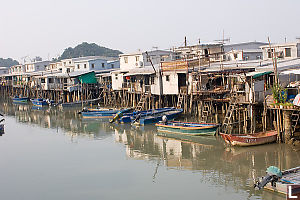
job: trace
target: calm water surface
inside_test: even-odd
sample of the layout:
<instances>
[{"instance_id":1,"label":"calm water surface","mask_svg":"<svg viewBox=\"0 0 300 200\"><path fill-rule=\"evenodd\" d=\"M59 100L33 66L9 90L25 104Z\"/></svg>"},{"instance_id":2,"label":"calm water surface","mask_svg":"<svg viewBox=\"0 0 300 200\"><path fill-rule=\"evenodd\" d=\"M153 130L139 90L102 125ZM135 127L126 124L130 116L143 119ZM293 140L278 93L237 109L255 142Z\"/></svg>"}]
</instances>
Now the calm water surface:
<instances>
[{"instance_id":1,"label":"calm water surface","mask_svg":"<svg viewBox=\"0 0 300 200\"><path fill-rule=\"evenodd\" d=\"M225 146L219 138L211 137L203 137L201 144L159 137L155 135L156 130L154 126L136 127L120 125L114 125L96 120L82 120L75 109L63 110L55 109L37 110L28 105L13 105L1 102L0 111L6 115L5 132L0 138L0 199L7 200L51 200L70 199L74 200L125 199L170 199L174 200L191 199L222 199L226 200L245 199L285 199L284 196L266 191L257 191L253 189L253 182L256 177L264 175L267 167L271 165L279 166L283 169L300 166L300 151L286 145L273 144L248 148L230 148Z\"/></svg>"}]
</instances>

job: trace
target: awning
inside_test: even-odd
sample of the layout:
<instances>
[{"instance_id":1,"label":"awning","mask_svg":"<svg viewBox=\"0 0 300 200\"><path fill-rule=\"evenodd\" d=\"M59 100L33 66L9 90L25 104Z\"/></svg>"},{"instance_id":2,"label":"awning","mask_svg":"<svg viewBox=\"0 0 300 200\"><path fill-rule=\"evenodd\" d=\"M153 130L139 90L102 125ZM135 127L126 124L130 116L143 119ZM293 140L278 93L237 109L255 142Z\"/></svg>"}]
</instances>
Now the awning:
<instances>
[{"instance_id":1,"label":"awning","mask_svg":"<svg viewBox=\"0 0 300 200\"><path fill-rule=\"evenodd\" d=\"M78 78L81 83L89 84L93 84L97 83L97 80L95 76L95 72L93 71L94 72L87 73L79 76Z\"/></svg>"},{"instance_id":2,"label":"awning","mask_svg":"<svg viewBox=\"0 0 300 200\"><path fill-rule=\"evenodd\" d=\"M256 71L247 73L246 74L247 77L252 77L253 79L258 78L264 75L267 75L273 73L273 71Z\"/></svg>"}]
</instances>

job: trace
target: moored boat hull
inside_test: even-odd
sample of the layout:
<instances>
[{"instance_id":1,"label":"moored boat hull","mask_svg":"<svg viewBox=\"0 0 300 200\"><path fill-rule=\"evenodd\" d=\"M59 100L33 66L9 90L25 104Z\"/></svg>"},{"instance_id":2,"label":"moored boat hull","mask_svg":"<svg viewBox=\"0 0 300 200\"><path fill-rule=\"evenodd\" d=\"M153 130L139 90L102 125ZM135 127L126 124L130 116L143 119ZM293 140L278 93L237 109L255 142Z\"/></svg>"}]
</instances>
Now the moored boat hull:
<instances>
[{"instance_id":1,"label":"moored boat hull","mask_svg":"<svg viewBox=\"0 0 300 200\"><path fill-rule=\"evenodd\" d=\"M46 100L44 99L32 99L31 101L34 106L47 106L48 104Z\"/></svg>"},{"instance_id":2,"label":"moored boat hull","mask_svg":"<svg viewBox=\"0 0 300 200\"><path fill-rule=\"evenodd\" d=\"M29 99L28 97L15 97L13 98L12 99L13 103L26 103L30 100Z\"/></svg>"},{"instance_id":3,"label":"moored boat hull","mask_svg":"<svg viewBox=\"0 0 300 200\"><path fill-rule=\"evenodd\" d=\"M216 124L201 123L183 122L169 122L166 124L160 123L156 124L158 131L168 132L175 133L190 135L198 136L201 135L215 135L218 125Z\"/></svg>"},{"instance_id":4,"label":"moored boat hull","mask_svg":"<svg viewBox=\"0 0 300 200\"><path fill-rule=\"evenodd\" d=\"M277 132L275 131L267 131L269 132L255 134L251 135L244 135L246 134L237 135L220 133L221 136L227 144L229 144L233 146L252 146L265 144L275 142L277 139Z\"/></svg>"}]
</instances>

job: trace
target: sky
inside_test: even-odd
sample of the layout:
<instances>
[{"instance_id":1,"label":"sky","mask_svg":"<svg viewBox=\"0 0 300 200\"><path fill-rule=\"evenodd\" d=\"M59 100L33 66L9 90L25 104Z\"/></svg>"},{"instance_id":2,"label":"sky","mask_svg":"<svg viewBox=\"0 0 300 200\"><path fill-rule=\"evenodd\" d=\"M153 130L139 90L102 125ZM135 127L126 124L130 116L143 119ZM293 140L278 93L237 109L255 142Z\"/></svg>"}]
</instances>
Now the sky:
<instances>
[{"instance_id":1,"label":"sky","mask_svg":"<svg viewBox=\"0 0 300 200\"><path fill-rule=\"evenodd\" d=\"M152 50L154 46L163 49L169 49L175 46L180 46L184 44L184 38L186 35L188 44L196 44L199 40L204 43L223 38L223 30L225 38L230 38L231 43L254 41L266 42L269 36L273 43L283 43L285 39L289 42L296 42L296 37L300 37L299 14L300 0L191 0L147 0L28 0L0 0L0 57L6 58L10 57L22 62L24 56L34 57L39 56L45 59L56 57L62 53L65 48L74 47L83 42L93 43L127 53L134 52L138 50Z\"/></svg>"}]
</instances>

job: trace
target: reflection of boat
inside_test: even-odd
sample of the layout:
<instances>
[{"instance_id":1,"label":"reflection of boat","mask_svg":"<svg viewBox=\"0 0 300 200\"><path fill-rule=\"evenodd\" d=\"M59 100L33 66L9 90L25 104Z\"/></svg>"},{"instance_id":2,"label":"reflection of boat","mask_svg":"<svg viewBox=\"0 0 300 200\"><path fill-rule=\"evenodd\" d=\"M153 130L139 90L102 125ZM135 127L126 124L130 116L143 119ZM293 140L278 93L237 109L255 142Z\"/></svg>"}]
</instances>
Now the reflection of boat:
<instances>
[{"instance_id":1,"label":"reflection of boat","mask_svg":"<svg viewBox=\"0 0 300 200\"><path fill-rule=\"evenodd\" d=\"M259 180L254 186L260 189L264 188L273 191L285 194L287 194L289 184L292 187L290 195L295 196L299 196L300 198L300 167L298 167L286 170L282 172L277 167L271 166L266 171L267 175L266 176L259 179Z\"/></svg>"},{"instance_id":2,"label":"reflection of boat","mask_svg":"<svg viewBox=\"0 0 300 200\"><path fill-rule=\"evenodd\" d=\"M226 143L231 145L234 146L249 146L258 145L275 142L277 138L277 131L273 131L262 132L251 135L245 134L228 134L220 133L220 134Z\"/></svg>"},{"instance_id":3,"label":"reflection of boat","mask_svg":"<svg viewBox=\"0 0 300 200\"><path fill-rule=\"evenodd\" d=\"M222 143L215 137L201 137L193 135L190 135L173 132L161 132L159 131L155 134L158 136L169 138L171 138L179 140L192 142L205 145L213 145L216 147L222 147Z\"/></svg>"},{"instance_id":4,"label":"reflection of boat","mask_svg":"<svg viewBox=\"0 0 300 200\"><path fill-rule=\"evenodd\" d=\"M164 122L158 123L156 124L158 131L171 132L175 132L180 134L193 135L197 136L198 135L215 135L216 131L218 127L218 124L208 123L201 123L187 122L169 121L171 122L163 123Z\"/></svg>"},{"instance_id":5,"label":"reflection of boat","mask_svg":"<svg viewBox=\"0 0 300 200\"><path fill-rule=\"evenodd\" d=\"M30 100L29 99L28 97L22 97L16 96L12 98L13 103L26 103Z\"/></svg>"},{"instance_id":6,"label":"reflection of boat","mask_svg":"<svg viewBox=\"0 0 300 200\"><path fill-rule=\"evenodd\" d=\"M49 108L44 106L38 106L34 105L30 108L32 108L32 110L46 110Z\"/></svg>"},{"instance_id":7,"label":"reflection of boat","mask_svg":"<svg viewBox=\"0 0 300 200\"><path fill-rule=\"evenodd\" d=\"M36 98L38 99L31 99L32 104L35 106L44 106L48 105L47 101L45 99L41 98Z\"/></svg>"}]
</instances>

